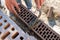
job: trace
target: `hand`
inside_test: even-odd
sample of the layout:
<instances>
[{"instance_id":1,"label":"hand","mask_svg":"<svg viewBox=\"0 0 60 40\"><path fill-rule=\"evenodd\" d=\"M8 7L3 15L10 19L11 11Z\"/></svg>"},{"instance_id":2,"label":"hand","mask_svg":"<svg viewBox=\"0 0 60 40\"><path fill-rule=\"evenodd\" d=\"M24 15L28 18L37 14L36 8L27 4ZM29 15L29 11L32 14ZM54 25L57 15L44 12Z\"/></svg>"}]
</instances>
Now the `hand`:
<instances>
[{"instance_id":1,"label":"hand","mask_svg":"<svg viewBox=\"0 0 60 40\"><path fill-rule=\"evenodd\" d=\"M42 3L43 5L44 0L35 0L35 2L37 6L38 9L41 9Z\"/></svg>"},{"instance_id":2,"label":"hand","mask_svg":"<svg viewBox=\"0 0 60 40\"><path fill-rule=\"evenodd\" d=\"M5 0L6 5L9 10L13 13L16 14L17 13L14 7L16 7L19 12L20 12L20 9L17 2L15 1L17 0Z\"/></svg>"}]
</instances>

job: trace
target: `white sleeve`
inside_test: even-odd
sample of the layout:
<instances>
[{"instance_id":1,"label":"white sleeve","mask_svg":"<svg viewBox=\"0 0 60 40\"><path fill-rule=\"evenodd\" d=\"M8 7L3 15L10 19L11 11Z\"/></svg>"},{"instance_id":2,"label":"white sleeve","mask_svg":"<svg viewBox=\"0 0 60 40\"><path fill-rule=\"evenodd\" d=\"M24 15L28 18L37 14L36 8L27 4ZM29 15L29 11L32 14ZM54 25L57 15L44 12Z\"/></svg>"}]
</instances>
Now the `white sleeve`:
<instances>
[{"instance_id":1,"label":"white sleeve","mask_svg":"<svg viewBox=\"0 0 60 40\"><path fill-rule=\"evenodd\" d=\"M0 7L1 5L1 0L0 1Z\"/></svg>"},{"instance_id":2,"label":"white sleeve","mask_svg":"<svg viewBox=\"0 0 60 40\"><path fill-rule=\"evenodd\" d=\"M3 13L4 13L9 16L10 16L10 13L6 6L5 1L6 0L0 0L1 2L1 4L0 5L4 8L6 9L2 9Z\"/></svg>"},{"instance_id":3,"label":"white sleeve","mask_svg":"<svg viewBox=\"0 0 60 40\"><path fill-rule=\"evenodd\" d=\"M1 6L3 6L4 8L5 4L5 0L1 0Z\"/></svg>"}]
</instances>

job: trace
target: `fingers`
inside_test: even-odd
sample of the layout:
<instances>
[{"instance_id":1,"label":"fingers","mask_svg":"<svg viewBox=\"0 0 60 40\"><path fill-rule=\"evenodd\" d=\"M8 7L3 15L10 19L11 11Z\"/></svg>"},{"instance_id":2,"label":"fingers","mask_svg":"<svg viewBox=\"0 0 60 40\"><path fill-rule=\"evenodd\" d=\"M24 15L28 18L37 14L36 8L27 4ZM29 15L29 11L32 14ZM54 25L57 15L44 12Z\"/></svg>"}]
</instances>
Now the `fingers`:
<instances>
[{"instance_id":1,"label":"fingers","mask_svg":"<svg viewBox=\"0 0 60 40\"><path fill-rule=\"evenodd\" d=\"M5 0L6 5L7 7L10 11L11 12L15 14L16 16L17 13L14 7L16 7L19 12L20 12L20 9L17 2L15 1L17 0Z\"/></svg>"},{"instance_id":2,"label":"fingers","mask_svg":"<svg viewBox=\"0 0 60 40\"><path fill-rule=\"evenodd\" d=\"M13 5L11 5L11 8L14 14L16 15L17 13Z\"/></svg>"},{"instance_id":3,"label":"fingers","mask_svg":"<svg viewBox=\"0 0 60 40\"><path fill-rule=\"evenodd\" d=\"M8 9L12 9L10 7L10 2L9 4L8 0L6 0L6 5Z\"/></svg>"},{"instance_id":4,"label":"fingers","mask_svg":"<svg viewBox=\"0 0 60 40\"><path fill-rule=\"evenodd\" d=\"M12 1L13 4L17 9L20 13L20 9L17 2L16 1L16 0L13 1L13 0Z\"/></svg>"},{"instance_id":5,"label":"fingers","mask_svg":"<svg viewBox=\"0 0 60 40\"><path fill-rule=\"evenodd\" d=\"M15 7L16 7L19 12L20 12L20 9L17 3L16 3Z\"/></svg>"},{"instance_id":6,"label":"fingers","mask_svg":"<svg viewBox=\"0 0 60 40\"><path fill-rule=\"evenodd\" d=\"M15 10L13 5L8 2L6 2L6 5L7 7L10 11L11 12L15 14L17 13Z\"/></svg>"}]
</instances>

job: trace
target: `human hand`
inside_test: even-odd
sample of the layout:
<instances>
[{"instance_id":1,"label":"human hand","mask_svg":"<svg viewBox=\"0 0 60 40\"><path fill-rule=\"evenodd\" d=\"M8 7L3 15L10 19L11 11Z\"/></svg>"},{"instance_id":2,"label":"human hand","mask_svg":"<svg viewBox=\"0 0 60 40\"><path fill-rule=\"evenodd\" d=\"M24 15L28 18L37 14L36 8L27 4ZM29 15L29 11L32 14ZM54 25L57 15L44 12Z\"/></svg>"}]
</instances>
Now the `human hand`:
<instances>
[{"instance_id":1,"label":"human hand","mask_svg":"<svg viewBox=\"0 0 60 40\"><path fill-rule=\"evenodd\" d=\"M16 14L17 13L14 7L17 7L15 8L19 11L17 12L20 12L20 9L17 2L15 1L17 0L5 0L6 5L9 10L13 13Z\"/></svg>"}]
</instances>

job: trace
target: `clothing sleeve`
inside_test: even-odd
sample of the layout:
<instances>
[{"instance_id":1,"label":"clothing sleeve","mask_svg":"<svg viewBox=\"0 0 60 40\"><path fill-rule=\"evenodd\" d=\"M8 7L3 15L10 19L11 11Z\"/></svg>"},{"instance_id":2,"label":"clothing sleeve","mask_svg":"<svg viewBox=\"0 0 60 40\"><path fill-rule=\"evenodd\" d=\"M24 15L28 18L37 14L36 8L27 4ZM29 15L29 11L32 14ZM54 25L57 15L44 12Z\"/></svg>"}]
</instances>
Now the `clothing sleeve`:
<instances>
[{"instance_id":1,"label":"clothing sleeve","mask_svg":"<svg viewBox=\"0 0 60 40\"><path fill-rule=\"evenodd\" d=\"M1 0L1 5L4 6L5 4L5 0Z\"/></svg>"},{"instance_id":2,"label":"clothing sleeve","mask_svg":"<svg viewBox=\"0 0 60 40\"><path fill-rule=\"evenodd\" d=\"M5 2L5 0L0 0L0 9L2 12L10 17L10 12L7 8Z\"/></svg>"},{"instance_id":3,"label":"clothing sleeve","mask_svg":"<svg viewBox=\"0 0 60 40\"><path fill-rule=\"evenodd\" d=\"M5 0L0 0L0 6L4 7L5 5Z\"/></svg>"},{"instance_id":4,"label":"clothing sleeve","mask_svg":"<svg viewBox=\"0 0 60 40\"><path fill-rule=\"evenodd\" d=\"M1 4L1 0L0 1L0 6Z\"/></svg>"}]
</instances>

